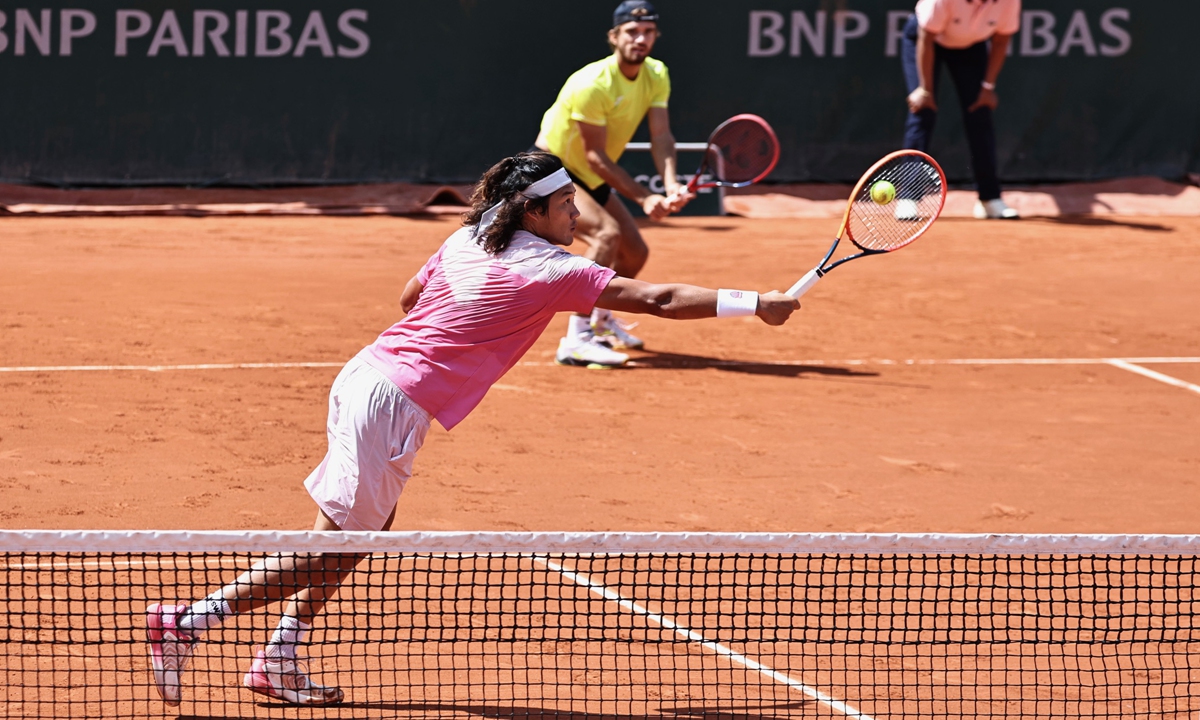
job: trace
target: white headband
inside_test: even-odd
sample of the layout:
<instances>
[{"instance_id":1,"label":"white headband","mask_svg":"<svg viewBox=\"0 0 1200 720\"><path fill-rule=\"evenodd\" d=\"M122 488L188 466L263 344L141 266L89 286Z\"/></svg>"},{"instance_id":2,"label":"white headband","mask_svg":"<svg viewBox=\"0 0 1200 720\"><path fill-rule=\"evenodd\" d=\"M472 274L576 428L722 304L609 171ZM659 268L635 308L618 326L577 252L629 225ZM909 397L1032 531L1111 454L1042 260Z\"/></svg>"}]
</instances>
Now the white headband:
<instances>
[{"instance_id":1,"label":"white headband","mask_svg":"<svg viewBox=\"0 0 1200 720\"><path fill-rule=\"evenodd\" d=\"M571 184L571 180L565 169L561 168L553 173L533 183L517 194L529 200L550 196L558 190ZM484 234L493 222L504 201L501 201L484 212L478 225L474 231L474 237L479 237Z\"/></svg>"},{"instance_id":2,"label":"white headband","mask_svg":"<svg viewBox=\"0 0 1200 720\"><path fill-rule=\"evenodd\" d=\"M553 173L533 183L520 193L529 199L534 199L548 196L560 189L572 183L572 182L565 168L561 168Z\"/></svg>"}]
</instances>

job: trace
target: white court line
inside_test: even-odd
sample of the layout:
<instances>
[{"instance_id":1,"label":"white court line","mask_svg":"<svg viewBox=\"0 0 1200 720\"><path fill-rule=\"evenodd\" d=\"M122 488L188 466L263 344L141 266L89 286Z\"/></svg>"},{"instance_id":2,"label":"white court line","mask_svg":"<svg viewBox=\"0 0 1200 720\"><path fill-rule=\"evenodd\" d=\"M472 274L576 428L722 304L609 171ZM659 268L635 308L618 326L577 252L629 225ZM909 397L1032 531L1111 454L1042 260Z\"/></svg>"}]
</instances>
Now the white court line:
<instances>
[{"instance_id":1,"label":"white court line","mask_svg":"<svg viewBox=\"0 0 1200 720\"><path fill-rule=\"evenodd\" d=\"M1112 359L1108 364L1121 369L1170 385L1188 390L1195 393L1200 394L1200 385L1193 384L1143 367L1130 361L1118 359Z\"/></svg>"},{"instance_id":2,"label":"white court line","mask_svg":"<svg viewBox=\"0 0 1200 720\"><path fill-rule=\"evenodd\" d=\"M973 366L1072 365L1089 365L1110 364L1115 361L1162 364L1174 363L1189 364L1200 363L1200 357L1165 357L1108 358L976 358L954 359L906 359L902 360L888 359L800 360L766 361L711 360L697 359L695 363L707 366L758 366L765 365L788 366L862 366L869 365L902 366L962 365ZM555 363L524 363L549 366ZM636 366L638 360L633 360L629 363ZM684 359L680 364L688 363Z\"/></svg>"},{"instance_id":3,"label":"white court line","mask_svg":"<svg viewBox=\"0 0 1200 720\"><path fill-rule=\"evenodd\" d=\"M1157 357L1109 358L1029 358L995 359L978 358L974 359L935 359L931 360L879 361L879 364L944 365L1079 365L1108 364L1115 360L1137 363L1145 363L1168 364L1172 363L1189 364L1200 363L1200 357L1180 357L1161 356Z\"/></svg>"},{"instance_id":4,"label":"white court line","mask_svg":"<svg viewBox=\"0 0 1200 720\"><path fill-rule=\"evenodd\" d=\"M217 557L205 556L203 566L180 565L175 558L162 560L151 557L124 559L109 558L89 559L44 560L39 558L31 562L0 564L0 570L23 571L74 571L78 572L112 570L172 571L187 570L203 571L209 569L247 569L252 566L246 564L246 559L253 559L255 564L262 560L259 553L239 553L239 557ZM412 561L412 556L404 555L400 558L402 564ZM378 559L378 554L372 552L371 559ZM476 553L456 555L472 556ZM186 549L180 553L189 553ZM449 557L456 554L445 554Z\"/></svg>"},{"instance_id":5,"label":"white court line","mask_svg":"<svg viewBox=\"0 0 1200 720\"><path fill-rule=\"evenodd\" d=\"M874 719L852 706L741 654L722 644L709 640L702 635L680 625L669 618L650 611L645 607L625 598L617 592L583 575L571 571L543 556L534 558L574 582L587 588L604 599L614 602L624 609L643 616L661 626L711 651L760 674L798 690L810 698L846 716L864 720Z\"/></svg>"},{"instance_id":6,"label":"white court line","mask_svg":"<svg viewBox=\"0 0 1200 720\"><path fill-rule=\"evenodd\" d=\"M39 559L31 562L3 564L0 568L4 570L37 571L75 571L134 570L153 571L194 570L236 568L243 566L236 559L218 558L215 564L208 562L202 567L181 566L177 563L150 561L144 558L128 560L105 559L89 560L52 560L48 562Z\"/></svg>"},{"instance_id":7,"label":"white court line","mask_svg":"<svg viewBox=\"0 0 1200 720\"><path fill-rule=\"evenodd\" d=\"M1162 357L1092 358L977 358L955 359L873 359L753 361L696 359L695 363L710 367L728 367L774 365L779 366L853 366L876 365L892 366L965 365L985 366L1022 365L1091 365L1124 363L1137 364L1199 364L1200 357ZM152 372L243 369L340 368L345 362L278 362L274 363L230 363L159 365L84 365L62 366L18 366L0 367L0 373L36 373L104 371L133 371ZM526 361L518 364L525 366L546 367L557 366L552 362ZM639 363L635 360L629 363L636 367ZM688 361L682 360L679 365L686 365Z\"/></svg>"},{"instance_id":8,"label":"white court line","mask_svg":"<svg viewBox=\"0 0 1200 720\"><path fill-rule=\"evenodd\" d=\"M286 362L282 363L245 363L211 364L151 365L94 365L72 366L32 366L0 367L0 372L75 372L98 371L140 371L151 372L201 370L303 368L320 368L343 367L344 362Z\"/></svg>"}]
</instances>

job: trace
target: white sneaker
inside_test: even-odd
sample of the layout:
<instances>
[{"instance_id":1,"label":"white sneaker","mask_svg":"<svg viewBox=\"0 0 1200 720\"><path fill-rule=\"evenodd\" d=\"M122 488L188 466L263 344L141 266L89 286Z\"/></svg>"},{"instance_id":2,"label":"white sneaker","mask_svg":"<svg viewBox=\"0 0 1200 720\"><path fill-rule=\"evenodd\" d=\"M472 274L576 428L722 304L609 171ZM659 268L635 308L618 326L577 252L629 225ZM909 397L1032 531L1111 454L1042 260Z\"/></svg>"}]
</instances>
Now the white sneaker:
<instances>
[{"instance_id":1,"label":"white sneaker","mask_svg":"<svg viewBox=\"0 0 1200 720\"><path fill-rule=\"evenodd\" d=\"M917 201L910 199L897 199L894 211L894 216L897 220L904 221L915 221L919 219L918 208Z\"/></svg>"},{"instance_id":2,"label":"white sneaker","mask_svg":"<svg viewBox=\"0 0 1200 720\"><path fill-rule=\"evenodd\" d=\"M555 358L557 364L569 366L580 366L592 369L607 369L624 365L629 359L627 355L615 351L599 341L592 333L580 333L573 337L569 336L561 339Z\"/></svg>"},{"instance_id":3,"label":"white sneaker","mask_svg":"<svg viewBox=\"0 0 1200 720\"><path fill-rule=\"evenodd\" d=\"M263 651L259 651L243 681L244 686L252 691L296 705L309 706L331 705L341 702L345 696L340 688L321 686L311 681L302 661L287 658L267 659Z\"/></svg>"},{"instance_id":4,"label":"white sneaker","mask_svg":"<svg viewBox=\"0 0 1200 720\"><path fill-rule=\"evenodd\" d=\"M1007 205L1001 198L998 198L986 201L977 201L974 207L974 217L977 219L1017 219L1020 217L1018 211Z\"/></svg>"},{"instance_id":5,"label":"white sneaker","mask_svg":"<svg viewBox=\"0 0 1200 720\"><path fill-rule=\"evenodd\" d=\"M593 312L591 320L591 326L596 339L614 349L632 349L639 350L644 347L644 341L626 331L636 325L628 325L613 315L610 310L597 308Z\"/></svg>"}]
</instances>

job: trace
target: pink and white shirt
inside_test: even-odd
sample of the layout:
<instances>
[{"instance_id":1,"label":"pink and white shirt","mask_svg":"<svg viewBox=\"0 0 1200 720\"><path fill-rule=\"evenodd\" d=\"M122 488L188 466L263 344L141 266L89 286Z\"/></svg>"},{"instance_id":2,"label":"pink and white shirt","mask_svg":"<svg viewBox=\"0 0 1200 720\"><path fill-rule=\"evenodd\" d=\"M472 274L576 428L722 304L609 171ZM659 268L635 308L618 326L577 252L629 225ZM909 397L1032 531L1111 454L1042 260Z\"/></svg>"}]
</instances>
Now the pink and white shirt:
<instances>
[{"instance_id":1,"label":"pink and white shirt","mask_svg":"<svg viewBox=\"0 0 1200 720\"><path fill-rule=\"evenodd\" d=\"M915 11L920 27L935 37L937 44L950 49L963 49L984 41L997 34L1008 35L1016 34L1020 26L1021 0L918 0Z\"/></svg>"},{"instance_id":2,"label":"pink and white shirt","mask_svg":"<svg viewBox=\"0 0 1200 720\"><path fill-rule=\"evenodd\" d=\"M451 235L416 276L424 287L413 310L360 352L358 356L389 378L410 398L450 430L481 402L488 389L516 364L558 312L588 313L616 273L523 230L516 232L508 248L496 256L490 255L474 240L472 227L463 228Z\"/></svg>"}]
</instances>

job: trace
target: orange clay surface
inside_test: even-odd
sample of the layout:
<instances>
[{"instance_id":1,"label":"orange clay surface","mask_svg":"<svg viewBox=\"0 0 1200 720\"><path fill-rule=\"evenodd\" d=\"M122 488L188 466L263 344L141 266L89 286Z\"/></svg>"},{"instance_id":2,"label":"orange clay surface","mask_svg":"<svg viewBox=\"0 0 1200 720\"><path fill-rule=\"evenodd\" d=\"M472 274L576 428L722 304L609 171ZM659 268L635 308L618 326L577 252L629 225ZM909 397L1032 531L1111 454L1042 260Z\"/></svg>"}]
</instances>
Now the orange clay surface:
<instances>
[{"instance_id":1,"label":"orange clay surface","mask_svg":"<svg viewBox=\"0 0 1200 720\"><path fill-rule=\"evenodd\" d=\"M650 347L629 370L591 371L552 364L563 316L458 429L431 431L399 508L396 529L573 530L1144 532L1200 532L1200 394L1105 364L996 365L904 364L906 360L1200 357L1200 219L1102 219L983 223L946 217L910 249L845 265L816 286L787 327L771 328L752 318L677 322L645 317L635 331ZM317 218L0 219L0 526L7 528L301 529L311 526L315 510L300 483L324 455L327 391L338 368L186 369L173 366L238 363L342 363L400 317L399 290L457 224L455 218ZM652 254L642 278L738 288L786 288L823 255L837 221L710 218L644 226ZM1200 363L1142 363L1143 367L1200 385ZM86 368L149 365L162 370Z\"/></svg>"}]
</instances>

